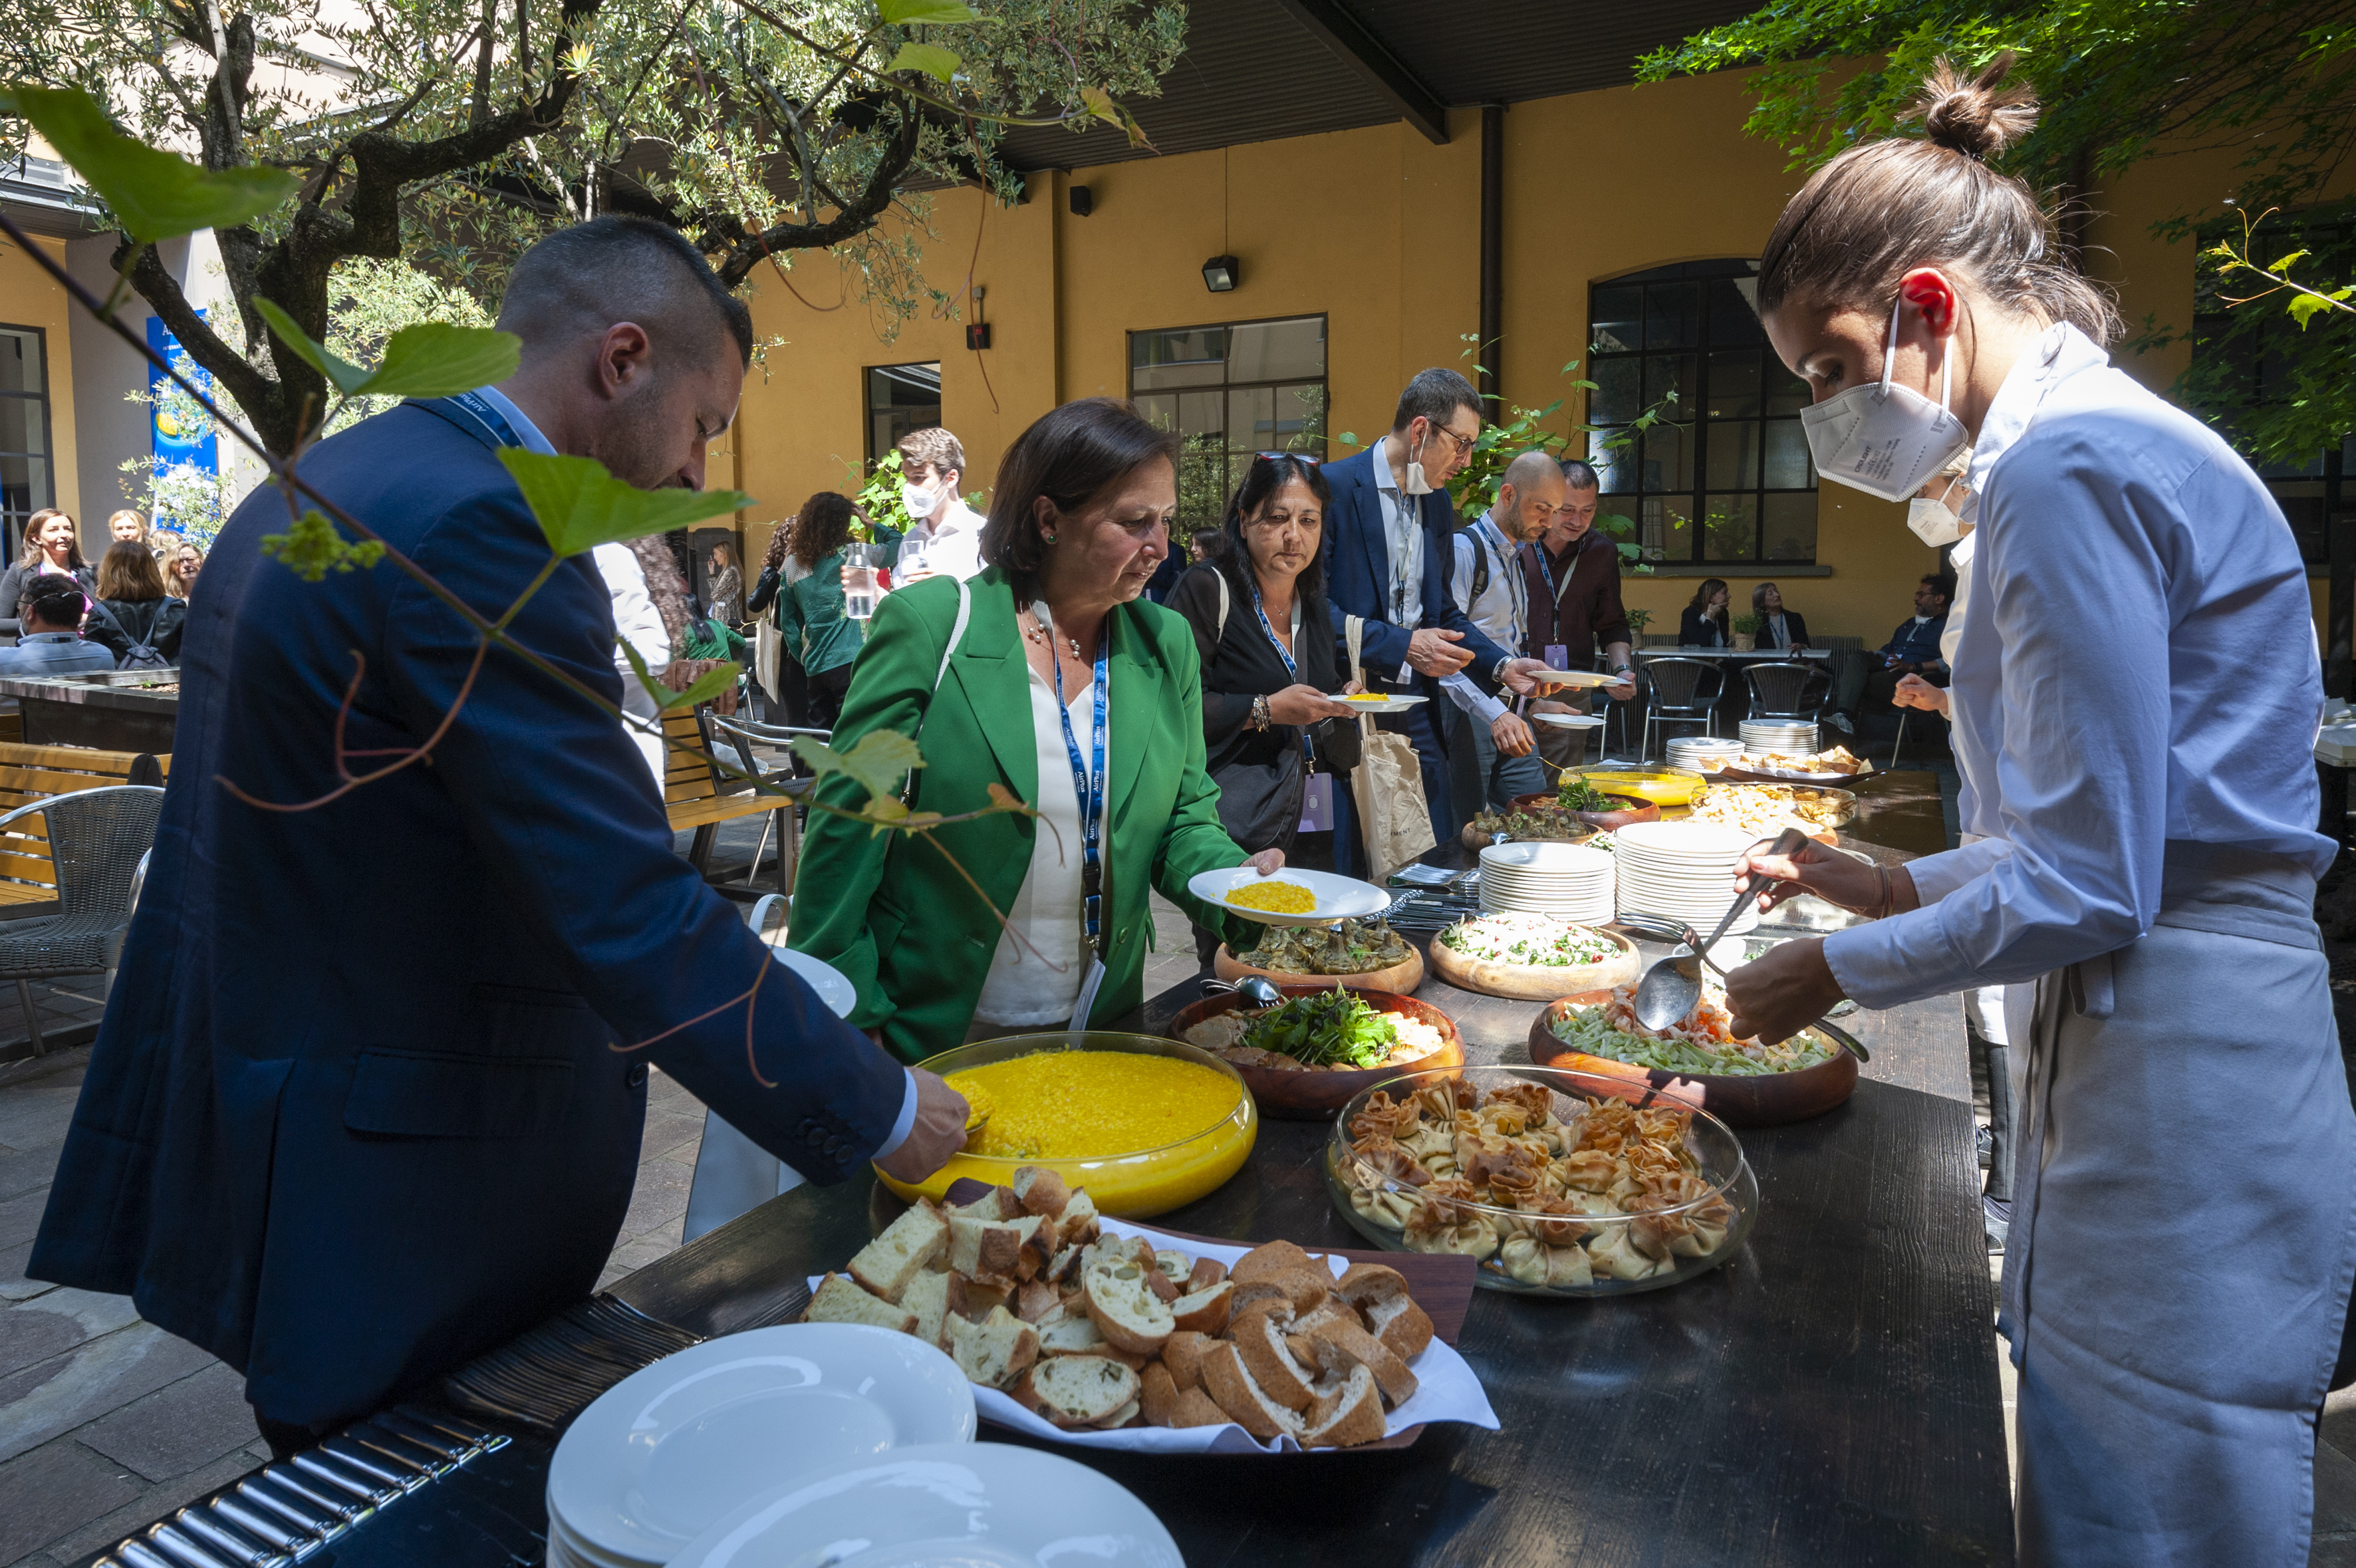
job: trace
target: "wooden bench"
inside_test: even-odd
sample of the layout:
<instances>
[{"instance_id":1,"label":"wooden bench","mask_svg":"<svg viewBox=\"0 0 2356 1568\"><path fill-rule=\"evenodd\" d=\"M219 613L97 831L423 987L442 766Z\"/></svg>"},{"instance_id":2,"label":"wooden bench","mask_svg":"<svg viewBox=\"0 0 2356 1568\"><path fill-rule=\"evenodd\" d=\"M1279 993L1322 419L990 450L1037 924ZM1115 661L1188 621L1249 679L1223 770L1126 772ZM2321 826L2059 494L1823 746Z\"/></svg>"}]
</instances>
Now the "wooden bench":
<instances>
[{"instance_id":1,"label":"wooden bench","mask_svg":"<svg viewBox=\"0 0 2356 1568\"><path fill-rule=\"evenodd\" d=\"M700 756L674 749L666 751L664 800L672 832L694 832L688 857L700 874L708 876L718 826L726 822L770 811L783 812L778 824L779 892L790 892L796 837L792 800L774 794L750 793L751 784L732 775L720 775ZM733 748L714 748L709 729L695 712L667 712L662 720L666 739L734 760ZM744 887L725 886L723 891L753 897L749 884Z\"/></svg>"},{"instance_id":2,"label":"wooden bench","mask_svg":"<svg viewBox=\"0 0 2356 1568\"><path fill-rule=\"evenodd\" d=\"M74 747L0 743L0 813L64 794L122 784L163 784L168 775L170 755L119 752ZM0 918L19 918L29 912L21 906L55 902L58 892L48 848L46 819L36 816L12 825L0 838Z\"/></svg>"}]
</instances>

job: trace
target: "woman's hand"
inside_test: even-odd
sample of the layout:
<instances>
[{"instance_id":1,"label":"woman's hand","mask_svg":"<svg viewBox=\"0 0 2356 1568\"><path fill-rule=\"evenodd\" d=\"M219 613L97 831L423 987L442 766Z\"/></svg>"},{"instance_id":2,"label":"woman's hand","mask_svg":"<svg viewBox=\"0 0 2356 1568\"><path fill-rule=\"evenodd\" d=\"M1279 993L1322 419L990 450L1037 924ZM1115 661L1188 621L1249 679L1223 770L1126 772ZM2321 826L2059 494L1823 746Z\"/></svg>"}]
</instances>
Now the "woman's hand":
<instances>
[{"instance_id":1,"label":"woman's hand","mask_svg":"<svg viewBox=\"0 0 2356 1568\"><path fill-rule=\"evenodd\" d=\"M917 1088L916 1113L907 1136L888 1158L875 1162L882 1171L902 1183L915 1185L931 1176L964 1147L969 1108L965 1100L937 1075L920 1069L909 1069Z\"/></svg>"},{"instance_id":2,"label":"woman's hand","mask_svg":"<svg viewBox=\"0 0 2356 1568\"><path fill-rule=\"evenodd\" d=\"M1800 939L1782 942L1760 959L1733 970L1726 979L1726 993L1733 1034L1740 1038L1757 1037L1770 1044L1786 1038L1821 1017L1844 996L1824 956L1822 939Z\"/></svg>"},{"instance_id":3,"label":"woman's hand","mask_svg":"<svg viewBox=\"0 0 2356 1568\"><path fill-rule=\"evenodd\" d=\"M1949 712L1949 692L1931 683L1916 674L1909 673L1901 678L1893 692L1891 700L1894 705L1912 708L1944 715Z\"/></svg>"},{"instance_id":4,"label":"woman's hand","mask_svg":"<svg viewBox=\"0 0 2356 1568\"><path fill-rule=\"evenodd\" d=\"M1883 901L1883 884L1879 871L1810 839L1794 856L1775 856L1761 846L1747 853L1734 868L1733 878L1738 886L1753 873L1762 873L1773 882L1758 896L1758 906L1762 913L1804 891L1854 912L1879 911ZM1905 875L1901 868L1890 874L1893 894ZM1912 886L1910 877L1904 880L1904 891L1911 900Z\"/></svg>"},{"instance_id":5,"label":"woman's hand","mask_svg":"<svg viewBox=\"0 0 2356 1568\"><path fill-rule=\"evenodd\" d=\"M1281 849L1270 848L1248 857L1243 864L1251 867L1263 876L1272 875L1285 865L1285 857Z\"/></svg>"},{"instance_id":6,"label":"woman's hand","mask_svg":"<svg viewBox=\"0 0 2356 1568\"><path fill-rule=\"evenodd\" d=\"M1270 721L1275 724L1290 726L1304 726L1330 718L1350 716L1353 711L1347 704L1334 700L1311 685L1301 683L1284 688L1266 698Z\"/></svg>"}]
</instances>

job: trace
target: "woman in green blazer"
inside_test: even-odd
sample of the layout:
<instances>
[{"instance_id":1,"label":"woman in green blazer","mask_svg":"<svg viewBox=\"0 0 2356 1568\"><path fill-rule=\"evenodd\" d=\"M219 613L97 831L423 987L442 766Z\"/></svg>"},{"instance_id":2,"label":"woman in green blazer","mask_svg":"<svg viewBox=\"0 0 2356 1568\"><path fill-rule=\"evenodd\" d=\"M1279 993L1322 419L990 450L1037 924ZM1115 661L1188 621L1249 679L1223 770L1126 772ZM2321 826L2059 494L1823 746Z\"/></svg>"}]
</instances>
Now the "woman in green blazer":
<instances>
[{"instance_id":1,"label":"woman in green blazer","mask_svg":"<svg viewBox=\"0 0 2356 1568\"><path fill-rule=\"evenodd\" d=\"M952 816L988 806L992 784L1041 809L1044 819L1002 813L942 828L921 839L813 812L798 884L790 944L848 975L860 993L851 1020L912 1062L980 1035L1062 1027L1083 995L1093 953L1105 967L1086 1016L1098 1027L1141 1002L1142 956L1153 939L1148 889L1158 888L1195 919L1248 943L1257 930L1186 893L1192 876L1248 860L1221 827L1205 761L1197 650L1186 622L1139 596L1168 549L1167 522L1175 510L1175 441L1114 399L1091 399L1057 408L1020 435L1004 458L981 544L986 570L966 583L931 577L886 596L871 623L831 743L841 751L879 728L916 736L925 758L910 797L914 809ZM1080 802L1100 798L1097 899L1092 900ZM822 801L855 810L862 791L839 776L820 789ZM1105 764L1097 768L1094 693L1104 671ZM1248 858L1265 873L1282 864L1280 851Z\"/></svg>"}]
</instances>

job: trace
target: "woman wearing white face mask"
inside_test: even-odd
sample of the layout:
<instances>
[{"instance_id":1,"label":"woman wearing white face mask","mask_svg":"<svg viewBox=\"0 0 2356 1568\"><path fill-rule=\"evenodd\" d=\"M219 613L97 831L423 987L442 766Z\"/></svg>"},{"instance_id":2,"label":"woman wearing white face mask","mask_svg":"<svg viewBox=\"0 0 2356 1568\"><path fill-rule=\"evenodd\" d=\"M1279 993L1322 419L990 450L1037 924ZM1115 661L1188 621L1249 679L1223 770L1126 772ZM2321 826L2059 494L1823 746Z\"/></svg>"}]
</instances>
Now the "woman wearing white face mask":
<instances>
[{"instance_id":1,"label":"woman wearing white face mask","mask_svg":"<svg viewBox=\"0 0 2356 1568\"><path fill-rule=\"evenodd\" d=\"M1937 70L1924 106L1927 137L1853 147L1815 174L1787 209L1763 252L1757 299L1776 352L1815 389L1810 446L1826 477L1900 500L1969 443L1976 547L1952 687L1957 754L1977 788L1965 825L1985 840L1881 873L1820 853L1763 864L1784 897L1803 886L1879 918L1827 938L1785 942L1728 983L1736 1030L1780 1038L1847 994L1872 1006L2008 982L2014 1042L2030 1058L2001 1316L2019 1369L2019 1556L2024 1564L2304 1564L2308 1557L2315 1416L2333 1371L2356 1266L2356 1133L2311 908L2316 876L2330 863L2308 751L2322 701L2313 640L2279 633L2309 614L2304 566L2278 508L2254 473L2212 432L2110 367L2101 345L2119 329L2108 300L2048 255L2052 222L2027 188L1984 165L2034 120L1998 62L1975 81Z\"/></svg>"}]
</instances>

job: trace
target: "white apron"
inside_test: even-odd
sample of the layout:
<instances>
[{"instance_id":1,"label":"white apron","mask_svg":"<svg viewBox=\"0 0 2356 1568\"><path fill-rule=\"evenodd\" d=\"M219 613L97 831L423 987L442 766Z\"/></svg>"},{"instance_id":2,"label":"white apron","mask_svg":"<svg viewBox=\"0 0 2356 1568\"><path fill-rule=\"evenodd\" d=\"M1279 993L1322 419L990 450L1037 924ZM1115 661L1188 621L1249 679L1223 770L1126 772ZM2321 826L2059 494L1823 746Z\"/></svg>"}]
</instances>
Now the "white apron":
<instances>
[{"instance_id":1,"label":"white apron","mask_svg":"<svg viewBox=\"0 0 2356 1568\"><path fill-rule=\"evenodd\" d=\"M2027 1568L2305 1568L2312 1520L2314 1424L2336 1358L2356 1267L2356 1133L2313 910L2314 876L2286 859L2169 841L2158 924L2131 946L2010 990L2014 1043L2029 1045L2020 1162L2003 1284L2003 1322L2019 1371L2019 1562Z\"/></svg>"}]
</instances>

